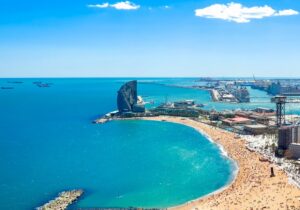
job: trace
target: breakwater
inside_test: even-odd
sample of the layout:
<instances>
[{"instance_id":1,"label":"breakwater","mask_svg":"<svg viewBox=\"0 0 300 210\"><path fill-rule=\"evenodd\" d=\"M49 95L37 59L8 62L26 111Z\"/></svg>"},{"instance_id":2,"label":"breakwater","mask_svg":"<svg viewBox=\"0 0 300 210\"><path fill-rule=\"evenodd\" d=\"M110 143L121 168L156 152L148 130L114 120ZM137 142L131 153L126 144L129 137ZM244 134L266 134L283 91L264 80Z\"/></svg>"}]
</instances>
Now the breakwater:
<instances>
[{"instance_id":1,"label":"breakwater","mask_svg":"<svg viewBox=\"0 0 300 210\"><path fill-rule=\"evenodd\" d=\"M72 190L70 191L64 191L60 193L59 194L55 199L50 201L42 206L36 208L36 210L62 210L67 209L67 207L77 200L83 193L83 190Z\"/></svg>"}]
</instances>

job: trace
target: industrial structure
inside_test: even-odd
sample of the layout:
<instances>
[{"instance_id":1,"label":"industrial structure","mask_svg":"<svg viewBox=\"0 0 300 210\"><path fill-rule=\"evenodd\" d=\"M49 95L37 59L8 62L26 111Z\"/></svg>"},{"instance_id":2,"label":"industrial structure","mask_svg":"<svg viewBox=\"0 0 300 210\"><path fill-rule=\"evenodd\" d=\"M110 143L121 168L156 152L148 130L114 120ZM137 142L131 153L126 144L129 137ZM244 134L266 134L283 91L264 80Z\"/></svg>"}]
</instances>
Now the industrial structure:
<instances>
[{"instance_id":1,"label":"industrial structure","mask_svg":"<svg viewBox=\"0 0 300 210\"><path fill-rule=\"evenodd\" d=\"M272 98L272 102L276 103L276 124L278 128L278 148L277 153L282 153L279 155L283 155L283 152L278 152L280 150L282 151L287 151L287 156L298 159L299 157L300 159L300 126L298 125L286 125L285 114L285 104L291 102L287 98L286 96L279 95Z\"/></svg>"},{"instance_id":2,"label":"industrial structure","mask_svg":"<svg viewBox=\"0 0 300 210\"><path fill-rule=\"evenodd\" d=\"M285 112L286 98L287 100L286 96L284 96L278 95L271 99L272 102L276 103L276 125L279 127L285 124Z\"/></svg>"},{"instance_id":3,"label":"industrial structure","mask_svg":"<svg viewBox=\"0 0 300 210\"><path fill-rule=\"evenodd\" d=\"M269 94L274 95L279 95L277 94L288 96L300 96L300 87L296 85L283 85L279 81L275 82L272 82L271 85L268 86L267 91Z\"/></svg>"},{"instance_id":4,"label":"industrial structure","mask_svg":"<svg viewBox=\"0 0 300 210\"><path fill-rule=\"evenodd\" d=\"M246 87L241 87L239 88L235 88L231 90L233 91L230 91L233 96L237 99L239 103L249 103L250 101L250 96L249 92Z\"/></svg>"}]
</instances>

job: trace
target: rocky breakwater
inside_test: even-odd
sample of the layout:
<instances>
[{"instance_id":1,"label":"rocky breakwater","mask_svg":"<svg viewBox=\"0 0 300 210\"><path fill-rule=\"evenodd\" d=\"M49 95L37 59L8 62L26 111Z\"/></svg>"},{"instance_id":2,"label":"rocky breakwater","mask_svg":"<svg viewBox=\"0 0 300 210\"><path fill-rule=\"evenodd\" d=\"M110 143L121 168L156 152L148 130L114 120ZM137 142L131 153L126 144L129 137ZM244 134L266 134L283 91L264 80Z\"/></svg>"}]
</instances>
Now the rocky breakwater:
<instances>
[{"instance_id":1,"label":"rocky breakwater","mask_svg":"<svg viewBox=\"0 0 300 210\"><path fill-rule=\"evenodd\" d=\"M73 190L69 191L64 191L60 193L59 194L55 199L50 201L42 206L36 208L36 210L63 210L65 209L75 201L83 194L83 190Z\"/></svg>"}]
</instances>

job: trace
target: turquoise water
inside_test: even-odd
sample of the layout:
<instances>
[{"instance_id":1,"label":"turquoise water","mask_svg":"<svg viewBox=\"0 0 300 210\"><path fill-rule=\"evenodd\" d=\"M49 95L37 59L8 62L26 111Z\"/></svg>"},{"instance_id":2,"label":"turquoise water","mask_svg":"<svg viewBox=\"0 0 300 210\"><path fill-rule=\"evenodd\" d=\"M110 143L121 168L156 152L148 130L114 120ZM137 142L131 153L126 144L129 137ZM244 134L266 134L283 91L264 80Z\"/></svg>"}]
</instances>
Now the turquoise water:
<instances>
[{"instance_id":1,"label":"turquoise water","mask_svg":"<svg viewBox=\"0 0 300 210\"><path fill-rule=\"evenodd\" d=\"M0 163L1 167L0 180L0 209L31 209L44 203L53 198L60 191L69 189L82 188L86 191L85 196L73 207L104 207L111 206L126 207L130 206L153 207L163 207L177 205L215 191L225 185L232 179L233 163L222 155L217 147L192 128L181 125L163 122L139 121L116 121L101 125L95 125L90 122L97 117L116 109L116 92L125 79L22 79L23 84L7 84L8 79L0 79L0 86L14 86L12 90L0 90ZM166 100L194 99L211 107L228 108L229 105L211 103L209 94L205 91L170 87L147 82L139 84L139 94L144 96L145 100L155 100L155 105ZM34 80L53 83L50 88L40 88L33 84Z\"/></svg>"}]
</instances>

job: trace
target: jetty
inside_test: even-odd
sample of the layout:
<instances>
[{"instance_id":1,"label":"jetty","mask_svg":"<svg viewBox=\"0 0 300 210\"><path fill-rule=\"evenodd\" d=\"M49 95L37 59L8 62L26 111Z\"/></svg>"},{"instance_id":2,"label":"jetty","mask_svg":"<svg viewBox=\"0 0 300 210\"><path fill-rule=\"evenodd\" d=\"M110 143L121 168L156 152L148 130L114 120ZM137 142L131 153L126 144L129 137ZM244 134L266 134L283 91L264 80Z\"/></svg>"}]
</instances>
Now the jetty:
<instances>
[{"instance_id":1,"label":"jetty","mask_svg":"<svg viewBox=\"0 0 300 210\"><path fill-rule=\"evenodd\" d=\"M64 191L60 193L59 194L55 199L50 201L42 206L36 208L36 210L63 210L67 209L67 207L73 203L83 194L83 190L71 190L69 191Z\"/></svg>"},{"instance_id":2,"label":"jetty","mask_svg":"<svg viewBox=\"0 0 300 210\"><path fill-rule=\"evenodd\" d=\"M103 117L104 118L100 118L93 121L93 123L98 124L103 124L111 120L112 119L110 119Z\"/></svg>"}]
</instances>

